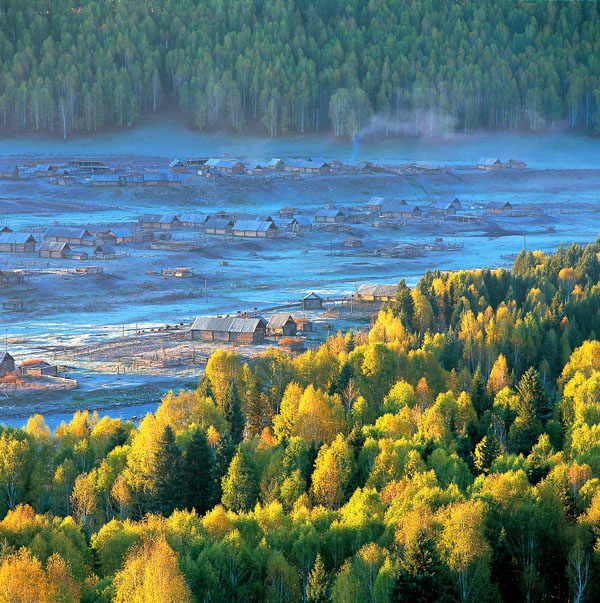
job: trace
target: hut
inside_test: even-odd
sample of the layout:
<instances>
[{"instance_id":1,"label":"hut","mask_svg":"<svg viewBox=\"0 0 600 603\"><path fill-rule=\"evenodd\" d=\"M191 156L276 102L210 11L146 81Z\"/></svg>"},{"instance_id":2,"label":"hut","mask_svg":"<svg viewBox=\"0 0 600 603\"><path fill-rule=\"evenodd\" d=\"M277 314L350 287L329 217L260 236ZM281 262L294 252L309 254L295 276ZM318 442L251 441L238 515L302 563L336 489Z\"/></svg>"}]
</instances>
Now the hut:
<instances>
[{"instance_id":1,"label":"hut","mask_svg":"<svg viewBox=\"0 0 600 603\"><path fill-rule=\"evenodd\" d=\"M194 322L191 328L191 336L192 340L200 340L234 342L247 343L259 343L264 341L266 333L266 321L261 317L249 318L248 317L197 317Z\"/></svg>"},{"instance_id":2,"label":"hut","mask_svg":"<svg viewBox=\"0 0 600 603\"><path fill-rule=\"evenodd\" d=\"M116 253L113 247L108 243L102 243L95 248L93 256L95 260L108 260L116 258Z\"/></svg>"},{"instance_id":3,"label":"hut","mask_svg":"<svg viewBox=\"0 0 600 603\"><path fill-rule=\"evenodd\" d=\"M384 197L373 196L369 200L366 207L368 211L372 211L379 212L381 209L385 201Z\"/></svg>"},{"instance_id":4,"label":"hut","mask_svg":"<svg viewBox=\"0 0 600 603\"><path fill-rule=\"evenodd\" d=\"M288 159L284 166L284 171L290 172L311 173L328 173L330 170L330 164L327 162L319 160L315 161L299 159Z\"/></svg>"},{"instance_id":5,"label":"hut","mask_svg":"<svg viewBox=\"0 0 600 603\"><path fill-rule=\"evenodd\" d=\"M297 332L307 333L313 331L313 325L311 321L305 318L297 318L295 320L297 328Z\"/></svg>"},{"instance_id":6,"label":"hut","mask_svg":"<svg viewBox=\"0 0 600 603\"><path fill-rule=\"evenodd\" d=\"M262 164L255 162L252 163L245 167L246 174L251 175L263 175L265 171L265 167Z\"/></svg>"},{"instance_id":7,"label":"hut","mask_svg":"<svg viewBox=\"0 0 600 603\"><path fill-rule=\"evenodd\" d=\"M89 257L88 253L84 251L76 250L75 251L71 250L64 255L65 259L80 261L86 261L90 258Z\"/></svg>"},{"instance_id":8,"label":"hut","mask_svg":"<svg viewBox=\"0 0 600 603\"><path fill-rule=\"evenodd\" d=\"M129 244L134 243L135 239L134 233L131 228L123 226L116 227L112 227L105 233L100 237L103 241L115 244Z\"/></svg>"},{"instance_id":9,"label":"hut","mask_svg":"<svg viewBox=\"0 0 600 603\"><path fill-rule=\"evenodd\" d=\"M20 233L7 232L0 234L0 252L26 253L31 252L35 252L36 242L35 238L30 233Z\"/></svg>"},{"instance_id":10,"label":"hut","mask_svg":"<svg viewBox=\"0 0 600 603\"><path fill-rule=\"evenodd\" d=\"M50 164L37 164L34 169L34 177L49 177L53 176L58 167Z\"/></svg>"},{"instance_id":11,"label":"hut","mask_svg":"<svg viewBox=\"0 0 600 603\"><path fill-rule=\"evenodd\" d=\"M278 233L278 228L272 221L250 220L237 220L234 225L232 231L234 237L257 238L275 238Z\"/></svg>"},{"instance_id":12,"label":"hut","mask_svg":"<svg viewBox=\"0 0 600 603\"><path fill-rule=\"evenodd\" d=\"M0 286L4 288L11 288L12 285L23 285L25 282L25 275L22 271L14 270L0 270Z\"/></svg>"},{"instance_id":13,"label":"hut","mask_svg":"<svg viewBox=\"0 0 600 603\"><path fill-rule=\"evenodd\" d=\"M4 352L0 352L0 377L6 376L6 375L15 371L15 363L14 359L11 354L6 351Z\"/></svg>"},{"instance_id":14,"label":"hut","mask_svg":"<svg viewBox=\"0 0 600 603\"><path fill-rule=\"evenodd\" d=\"M204 233L208 235L226 235L232 233L233 223L231 220L224 218L208 218L204 224Z\"/></svg>"},{"instance_id":15,"label":"hut","mask_svg":"<svg viewBox=\"0 0 600 603\"><path fill-rule=\"evenodd\" d=\"M45 361L42 361L33 363L21 365L20 370L21 374L40 377L43 376L49 376L56 377L58 373L58 367L49 363Z\"/></svg>"},{"instance_id":16,"label":"hut","mask_svg":"<svg viewBox=\"0 0 600 603\"><path fill-rule=\"evenodd\" d=\"M361 239L354 237L350 237L345 239L342 243L342 247L349 248L357 248L362 247L363 244Z\"/></svg>"},{"instance_id":17,"label":"hut","mask_svg":"<svg viewBox=\"0 0 600 603\"><path fill-rule=\"evenodd\" d=\"M94 238L90 232L86 229L57 226L53 226L48 228L44 233L43 237L44 241L53 241L58 242L63 241L73 245L83 245L92 246L94 243Z\"/></svg>"},{"instance_id":18,"label":"hut","mask_svg":"<svg viewBox=\"0 0 600 603\"><path fill-rule=\"evenodd\" d=\"M11 233L13 232L11 228L5 225L0 227L0 234L5 233Z\"/></svg>"},{"instance_id":19,"label":"hut","mask_svg":"<svg viewBox=\"0 0 600 603\"><path fill-rule=\"evenodd\" d=\"M342 223L346 221L346 217L344 213L340 210L334 209L320 209L315 215L315 222L320 223Z\"/></svg>"},{"instance_id":20,"label":"hut","mask_svg":"<svg viewBox=\"0 0 600 603\"><path fill-rule=\"evenodd\" d=\"M206 163L208 159L207 157L203 157L199 158L186 158L185 163L186 167L188 167L196 170L203 167Z\"/></svg>"},{"instance_id":21,"label":"hut","mask_svg":"<svg viewBox=\"0 0 600 603\"><path fill-rule=\"evenodd\" d=\"M285 164L282 158L273 158L268 162L268 167L269 171L283 171L285 168Z\"/></svg>"},{"instance_id":22,"label":"hut","mask_svg":"<svg viewBox=\"0 0 600 603\"><path fill-rule=\"evenodd\" d=\"M310 292L301 299L302 310L323 310L323 298L314 292Z\"/></svg>"},{"instance_id":23,"label":"hut","mask_svg":"<svg viewBox=\"0 0 600 603\"><path fill-rule=\"evenodd\" d=\"M461 210L461 205L460 201L456 196L452 195L444 195L431 206L430 213L434 214L449 215L455 215L460 208Z\"/></svg>"},{"instance_id":24,"label":"hut","mask_svg":"<svg viewBox=\"0 0 600 603\"><path fill-rule=\"evenodd\" d=\"M3 303L3 309L8 311L19 312L24 310L24 302L19 299L6 299Z\"/></svg>"},{"instance_id":25,"label":"hut","mask_svg":"<svg viewBox=\"0 0 600 603\"><path fill-rule=\"evenodd\" d=\"M503 164L499 158L481 158L477 163L477 169L487 171L495 171L503 169Z\"/></svg>"},{"instance_id":26,"label":"hut","mask_svg":"<svg viewBox=\"0 0 600 603\"><path fill-rule=\"evenodd\" d=\"M486 207L486 213L491 214L506 214L511 212L513 208L512 204L508 201L490 201Z\"/></svg>"},{"instance_id":27,"label":"hut","mask_svg":"<svg viewBox=\"0 0 600 603\"><path fill-rule=\"evenodd\" d=\"M275 335L290 336L296 335L297 329L296 323L290 314L282 313L274 313L269 319L266 326L267 334Z\"/></svg>"},{"instance_id":28,"label":"hut","mask_svg":"<svg viewBox=\"0 0 600 603\"><path fill-rule=\"evenodd\" d=\"M179 218L174 214L163 214L154 217L156 218L153 222L153 227L158 228L162 230L171 230L176 229L182 227Z\"/></svg>"},{"instance_id":29,"label":"hut","mask_svg":"<svg viewBox=\"0 0 600 603\"><path fill-rule=\"evenodd\" d=\"M508 162L508 167L516 169L526 169L526 163L520 160L516 160L511 158Z\"/></svg>"},{"instance_id":30,"label":"hut","mask_svg":"<svg viewBox=\"0 0 600 603\"><path fill-rule=\"evenodd\" d=\"M151 187L168 186L169 182L169 172L159 172L155 173L143 174L143 185Z\"/></svg>"},{"instance_id":31,"label":"hut","mask_svg":"<svg viewBox=\"0 0 600 603\"><path fill-rule=\"evenodd\" d=\"M228 159L210 158L203 166L209 170L213 170L220 173L237 174L244 174L246 168L242 162L234 159Z\"/></svg>"},{"instance_id":32,"label":"hut","mask_svg":"<svg viewBox=\"0 0 600 603\"><path fill-rule=\"evenodd\" d=\"M396 217L407 218L417 218L422 216L422 211L419 206L413 205L406 205L402 211ZM382 217L387 217L382 214Z\"/></svg>"},{"instance_id":33,"label":"hut","mask_svg":"<svg viewBox=\"0 0 600 603\"><path fill-rule=\"evenodd\" d=\"M294 208L290 207L285 207L281 209L280 209L278 213L279 214L279 218L284 219L292 219L294 216L294 212L295 212Z\"/></svg>"},{"instance_id":34,"label":"hut","mask_svg":"<svg viewBox=\"0 0 600 603\"><path fill-rule=\"evenodd\" d=\"M298 234L304 232L312 230L312 223L310 219L306 216L297 216L292 219L287 225L291 232Z\"/></svg>"},{"instance_id":35,"label":"hut","mask_svg":"<svg viewBox=\"0 0 600 603\"><path fill-rule=\"evenodd\" d=\"M361 174L372 174L373 172L373 166L372 162L368 161L360 161L355 168L355 172Z\"/></svg>"},{"instance_id":36,"label":"hut","mask_svg":"<svg viewBox=\"0 0 600 603\"><path fill-rule=\"evenodd\" d=\"M186 174L186 164L178 159L173 159L169 164L169 170L171 174Z\"/></svg>"},{"instance_id":37,"label":"hut","mask_svg":"<svg viewBox=\"0 0 600 603\"><path fill-rule=\"evenodd\" d=\"M19 179L19 169L17 165L13 164L6 166L0 166L0 178L13 179Z\"/></svg>"},{"instance_id":38,"label":"hut","mask_svg":"<svg viewBox=\"0 0 600 603\"><path fill-rule=\"evenodd\" d=\"M93 174L90 178L90 186L95 187L117 187L122 185L121 175L115 174Z\"/></svg>"},{"instance_id":39,"label":"hut","mask_svg":"<svg viewBox=\"0 0 600 603\"><path fill-rule=\"evenodd\" d=\"M408 205L406 201L402 199L384 199L381 204L379 210L374 210L379 212L380 217L385 218L395 218L402 217L406 214L406 209Z\"/></svg>"},{"instance_id":40,"label":"hut","mask_svg":"<svg viewBox=\"0 0 600 603\"><path fill-rule=\"evenodd\" d=\"M392 284L383 284L367 283L361 285L358 290L357 295L358 298L365 301L378 301L387 302L395 299L397 291L397 286Z\"/></svg>"},{"instance_id":41,"label":"hut","mask_svg":"<svg viewBox=\"0 0 600 603\"><path fill-rule=\"evenodd\" d=\"M203 228L207 218L207 215L192 213L182 214L178 217L182 227L187 228L193 228L197 229L199 228Z\"/></svg>"},{"instance_id":42,"label":"hut","mask_svg":"<svg viewBox=\"0 0 600 603\"><path fill-rule=\"evenodd\" d=\"M64 259L71 250L68 243L64 241L53 241L45 240L41 242L38 251L39 257L43 258Z\"/></svg>"}]
</instances>

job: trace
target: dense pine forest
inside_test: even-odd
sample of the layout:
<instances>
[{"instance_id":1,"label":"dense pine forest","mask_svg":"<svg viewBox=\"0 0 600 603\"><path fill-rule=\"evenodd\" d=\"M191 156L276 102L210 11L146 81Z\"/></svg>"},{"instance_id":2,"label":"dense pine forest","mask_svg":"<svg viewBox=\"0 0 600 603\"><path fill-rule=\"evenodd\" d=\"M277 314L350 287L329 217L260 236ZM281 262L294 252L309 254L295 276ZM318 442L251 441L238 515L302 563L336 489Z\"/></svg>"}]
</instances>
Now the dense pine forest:
<instances>
[{"instance_id":1,"label":"dense pine forest","mask_svg":"<svg viewBox=\"0 0 600 603\"><path fill-rule=\"evenodd\" d=\"M395 301L380 311L366 330L332 336L319 348L290 359L273 349L249 364L225 349L212 355L196 389L167 394L155 414L148 414L139 426L81 411L51 434L41 415L31 417L25 429L1 428L0 445L0 602L171 603L237 601L295 602L482 601L586 601L600 594L600 342L600 240L585 247L574 245L551 254L522 252L512 270L427 273L412 291L401 281Z\"/></svg>"},{"instance_id":2,"label":"dense pine forest","mask_svg":"<svg viewBox=\"0 0 600 603\"><path fill-rule=\"evenodd\" d=\"M480 128L538 129L566 125L600 131L600 68L597 49L600 44L600 25L597 2L516 2L360 0L162 0L0 0L0 125L15 130L46 130L66 138L73 131L94 132L110 126L128 126L143 115L175 101L192 124L199 128L260 129L272 137L289 132L332 130L338 136L352 136L364 128L387 134L437 136Z\"/></svg>"}]
</instances>

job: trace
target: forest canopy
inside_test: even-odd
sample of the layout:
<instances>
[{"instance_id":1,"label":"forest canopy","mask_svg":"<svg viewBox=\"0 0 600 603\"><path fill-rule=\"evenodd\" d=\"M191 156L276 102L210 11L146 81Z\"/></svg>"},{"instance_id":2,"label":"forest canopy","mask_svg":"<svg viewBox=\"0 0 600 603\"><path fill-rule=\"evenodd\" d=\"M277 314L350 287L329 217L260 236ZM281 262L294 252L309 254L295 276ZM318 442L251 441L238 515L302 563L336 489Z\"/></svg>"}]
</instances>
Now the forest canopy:
<instances>
[{"instance_id":1,"label":"forest canopy","mask_svg":"<svg viewBox=\"0 0 600 603\"><path fill-rule=\"evenodd\" d=\"M600 592L600 361L600 239L593 244L558 249L556 253L522 252L510 272L502 269L427 273L412 290L400 281L395 299L375 315L370 329L332 335L321 346L292 358L272 349L248 363L226 348L213 353L196 387L166 394L155 414L149 414L137 425L83 411L51 433L42 416L32 416L24 429L0 427L0 602L181 603L208 601L323 602L577 601L596 600Z\"/></svg>"},{"instance_id":2,"label":"forest canopy","mask_svg":"<svg viewBox=\"0 0 600 603\"><path fill-rule=\"evenodd\" d=\"M533 131L564 124L600 131L600 98L599 65L600 25L597 2L518 2L359 0L202 0L165 0L160 3L140 0L0 0L0 125L16 130L48 130L66 138L73 131L95 132L109 126L128 126L141 116L175 101L194 127L262 130L272 137L288 132L331 130L338 136L352 136L364 129L389 134L437 136L480 128L524 129Z\"/></svg>"}]
</instances>

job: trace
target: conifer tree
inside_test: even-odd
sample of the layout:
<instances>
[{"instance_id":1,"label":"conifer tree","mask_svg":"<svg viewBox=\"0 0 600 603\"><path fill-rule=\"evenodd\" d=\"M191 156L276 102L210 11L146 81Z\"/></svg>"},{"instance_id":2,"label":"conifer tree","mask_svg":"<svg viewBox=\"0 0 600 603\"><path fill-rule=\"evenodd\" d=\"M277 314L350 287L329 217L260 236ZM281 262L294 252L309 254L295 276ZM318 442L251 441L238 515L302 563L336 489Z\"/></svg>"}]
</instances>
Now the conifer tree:
<instances>
[{"instance_id":1,"label":"conifer tree","mask_svg":"<svg viewBox=\"0 0 600 603\"><path fill-rule=\"evenodd\" d=\"M474 457L474 465L481 473L487 473L493 463L502 453L502 447L496 437L492 434L487 434L475 448Z\"/></svg>"},{"instance_id":2,"label":"conifer tree","mask_svg":"<svg viewBox=\"0 0 600 603\"><path fill-rule=\"evenodd\" d=\"M314 565L309 574L306 589L306 599L307 603L325 603L329 600L328 596L329 580L327 573L320 554L318 552Z\"/></svg>"},{"instance_id":3,"label":"conifer tree","mask_svg":"<svg viewBox=\"0 0 600 603\"><path fill-rule=\"evenodd\" d=\"M212 469L213 491L213 504L220 502L222 495L222 490L221 483L223 478L226 474L236 449L229 434L225 433L220 435L214 454L214 461Z\"/></svg>"},{"instance_id":4,"label":"conifer tree","mask_svg":"<svg viewBox=\"0 0 600 603\"><path fill-rule=\"evenodd\" d=\"M203 514L211 508L213 500L213 455L204 433L199 427L193 433L183 458L182 467L183 480L186 490L185 502L188 509L194 508L199 514Z\"/></svg>"},{"instance_id":5,"label":"conifer tree","mask_svg":"<svg viewBox=\"0 0 600 603\"><path fill-rule=\"evenodd\" d=\"M249 511L253 506L256 501L257 494L256 481L256 473L254 468L247 457L240 451L238 451L231 462L228 470L222 481L222 501L225 507L233 511L238 512Z\"/></svg>"},{"instance_id":6,"label":"conifer tree","mask_svg":"<svg viewBox=\"0 0 600 603\"><path fill-rule=\"evenodd\" d=\"M224 414L231 427L231 435L232 441L236 445L243 440L244 420L241 408L241 403L234 380L232 380L229 384L225 397L223 405Z\"/></svg>"},{"instance_id":7,"label":"conifer tree","mask_svg":"<svg viewBox=\"0 0 600 603\"><path fill-rule=\"evenodd\" d=\"M170 516L174 509L181 508L185 499L185 493L182 481L181 464L181 453L176 443L174 433L171 427L167 425L159 441L155 456L153 505L156 511L166 517Z\"/></svg>"}]
</instances>

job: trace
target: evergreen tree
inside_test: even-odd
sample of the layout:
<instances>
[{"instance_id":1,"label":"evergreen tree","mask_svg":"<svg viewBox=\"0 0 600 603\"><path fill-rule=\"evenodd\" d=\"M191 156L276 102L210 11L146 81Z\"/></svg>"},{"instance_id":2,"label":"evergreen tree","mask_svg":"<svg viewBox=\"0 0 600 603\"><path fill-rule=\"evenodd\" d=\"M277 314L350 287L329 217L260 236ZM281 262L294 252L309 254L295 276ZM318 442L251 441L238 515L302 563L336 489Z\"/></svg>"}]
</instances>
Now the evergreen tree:
<instances>
[{"instance_id":1,"label":"evergreen tree","mask_svg":"<svg viewBox=\"0 0 600 603\"><path fill-rule=\"evenodd\" d=\"M496 437L492 434L487 434L475 448L474 457L474 465L476 469L483 473L487 473L493 463L503 452L502 447Z\"/></svg>"},{"instance_id":2,"label":"evergreen tree","mask_svg":"<svg viewBox=\"0 0 600 603\"><path fill-rule=\"evenodd\" d=\"M214 396L210 380L206 374L203 374L199 381L198 385L197 390L198 395L202 397L211 397L214 401Z\"/></svg>"},{"instance_id":3,"label":"evergreen tree","mask_svg":"<svg viewBox=\"0 0 600 603\"><path fill-rule=\"evenodd\" d=\"M225 416L231 427L231 436L232 440L235 445L239 444L243 440L244 420L241 408L241 403L234 380L232 380L229 384L223 404L223 408Z\"/></svg>"},{"instance_id":4,"label":"evergreen tree","mask_svg":"<svg viewBox=\"0 0 600 603\"><path fill-rule=\"evenodd\" d=\"M424 528L420 528L409 542L405 551L398 574L398 578L391 597L391 601L410 601L416 603L428 603L432 601L443 603L448 603L453 600L452 581L448 569L441 560L436 548L435 543Z\"/></svg>"},{"instance_id":5,"label":"evergreen tree","mask_svg":"<svg viewBox=\"0 0 600 603\"><path fill-rule=\"evenodd\" d=\"M196 428L192 435L187 448L183 457L182 468L183 480L186 490L186 507L190 509L194 508L199 514L203 514L211 508L214 496L213 485L213 454L207 442L206 436L201 428Z\"/></svg>"},{"instance_id":6,"label":"evergreen tree","mask_svg":"<svg viewBox=\"0 0 600 603\"><path fill-rule=\"evenodd\" d=\"M479 364L478 365L473 376L473 381L472 385L471 398L473 406L479 418L481 418L485 411L490 409L490 399L485 385L485 381Z\"/></svg>"},{"instance_id":7,"label":"evergreen tree","mask_svg":"<svg viewBox=\"0 0 600 603\"><path fill-rule=\"evenodd\" d=\"M255 468L244 453L238 451L233 458L229 466L227 473L222 480L222 502L225 507L236 512L241 512L248 511L254 506L257 496L257 478Z\"/></svg>"},{"instance_id":8,"label":"evergreen tree","mask_svg":"<svg viewBox=\"0 0 600 603\"><path fill-rule=\"evenodd\" d=\"M159 441L155 456L155 465L153 505L156 511L166 517L170 516L174 509L182 508L185 500L185 489L182 481L181 462L181 453L176 443L174 433L171 427L167 425Z\"/></svg>"},{"instance_id":9,"label":"evergreen tree","mask_svg":"<svg viewBox=\"0 0 600 603\"><path fill-rule=\"evenodd\" d=\"M223 477L225 476L235 452L236 447L233 443L229 434L225 433L220 435L219 439L216 446L214 457L214 463L212 468L213 488L213 504L217 504L221 500L222 494L222 489L221 485Z\"/></svg>"},{"instance_id":10,"label":"evergreen tree","mask_svg":"<svg viewBox=\"0 0 600 603\"><path fill-rule=\"evenodd\" d=\"M309 574L306 589L306 599L307 603L326 603L329 599L328 595L329 583L329 579L325 569L320 553L318 552L314 565Z\"/></svg>"},{"instance_id":11,"label":"evergreen tree","mask_svg":"<svg viewBox=\"0 0 600 603\"><path fill-rule=\"evenodd\" d=\"M538 371L531 367L522 375L517 389L521 401L525 404L529 404L534 408L537 415L543 426L549 421L552 416L552 405L542 385Z\"/></svg>"}]
</instances>

